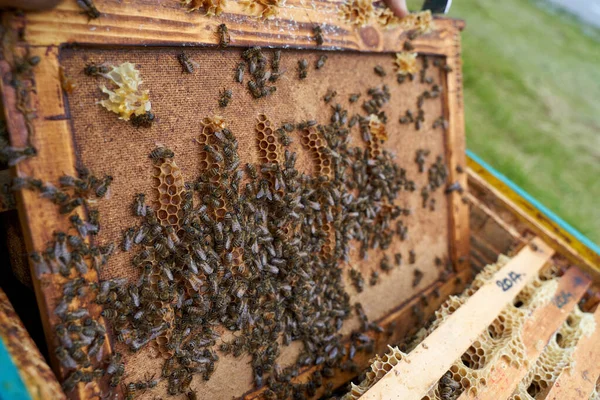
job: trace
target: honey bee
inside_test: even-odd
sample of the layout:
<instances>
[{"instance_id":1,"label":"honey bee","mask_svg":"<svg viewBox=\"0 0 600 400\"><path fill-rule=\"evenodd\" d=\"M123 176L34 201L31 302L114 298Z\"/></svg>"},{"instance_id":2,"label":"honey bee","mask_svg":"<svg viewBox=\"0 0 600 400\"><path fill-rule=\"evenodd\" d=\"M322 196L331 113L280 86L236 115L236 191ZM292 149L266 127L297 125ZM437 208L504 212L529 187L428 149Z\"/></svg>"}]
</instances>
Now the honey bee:
<instances>
[{"instance_id":1,"label":"honey bee","mask_svg":"<svg viewBox=\"0 0 600 400\"><path fill-rule=\"evenodd\" d=\"M313 27L313 32L314 38L316 42L317 46L321 46L324 42L323 33L322 35L322 30L321 26L317 25Z\"/></svg>"},{"instance_id":2,"label":"honey bee","mask_svg":"<svg viewBox=\"0 0 600 400\"><path fill-rule=\"evenodd\" d=\"M93 0L77 0L77 4L83 9L90 19L94 19L98 18L101 14L94 4Z\"/></svg>"},{"instance_id":3,"label":"honey bee","mask_svg":"<svg viewBox=\"0 0 600 400\"><path fill-rule=\"evenodd\" d=\"M380 264L380 268L384 271L390 271L392 268L389 258L387 255L384 255L382 259Z\"/></svg>"},{"instance_id":4,"label":"honey bee","mask_svg":"<svg viewBox=\"0 0 600 400\"><path fill-rule=\"evenodd\" d=\"M317 69L321 69L325 64L328 58L328 56L326 55L321 55L316 62L315 68Z\"/></svg>"},{"instance_id":5,"label":"honey bee","mask_svg":"<svg viewBox=\"0 0 600 400\"><path fill-rule=\"evenodd\" d=\"M88 76L99 76L105 74L107 74L110 70L110 68L104 64L100 64L90 63L85 66L84 70L84 74Z\"/></svg>"},{"instance_id":6,"label":"honey bee","mask_svg":"<svg viewBox=\"0 0 600 400\"><path fill-rule=\"evenodd\" d=\"M63 204L60 208L60 213L62 214L66 214L71 213L74 209L83 204L83 199L81 198L76 198L65 204Z\"/></svg>"},{"instance_id":7,"label":"honey bee","mask_svg":"<svg viewBox=\"0 0 600 400\"><path fill-rule=\"evenodd\" d=\"M221 91L221 96L219 100L219 106L222 107L226 107L229 103L231 101L232 95L232 90L228 89Z\"/></svg>"},{"instance_id":8,"label":"honey bee","mask_svg":"<svg viewBox=\"0 0 600 400\"><path fill-rule=\"evenodd\" d=\"M386 73L382 66L378 65L374 67L374 71L377 75L381 77L385 77L386 75Z\"/></svg>"},{"instance_id":9,"label":"honey bee","mask_svg":"<svg viewBox=\"0 0 600 400\"><path fill-rule=\"evenodd\" d=\"M131 116L130 120L133 126L137 128L143 127L144 128L150 128L155 119L155 115L150 111L146 111L145 113L139 115L135 114Z\"/></svg>"},{"instance_id":10,"label":"honey bee","mask_svg":"<svg viewBox=\"0 0 600 400\"><path fill-rule=\"evenodd\" d=\"M278 73L279 71L281 55L281 51L280 50L276 50L273 55L272 64L271 63L271 68L274 73Z\"/></svg>"},{"instance_id":11,"label":"honey bee","mask_svg":"<svg viewBox=\"0 0 600 400\"><path fill-rule=\"evenodd\" d=\"M183 52L182 52L178 54L177 58L182 67L182 73L188 73L190 74L194 72L194 62Z\"/></svg>"},{"instance_id":12,"label":"honey bee","mask_svg":"<svg viewBox=\"0 0 600 400\"><path fill-rule=\"evenodd\" d=\"M246 63L242 61L240 62L239 62L236 69L235 78L236 82L241 83L243 83L244 73L244 71L246 67Z\"/></svg>"},{"instance_id":13,"label":"honey bee","mask_svg":"<svg viewBox=\"0 0 600 400\"><path fill-rule=\"evenodd\" d=\"M109 187L113 180L113 177L109 175L106 175L100 185L96 187L95 192L96 196L100 198L104 197L107 194Z\"/></svg>"},{"instance_id":14,"label":"honey bee","mask_svg":"<svg viewBox=\"0 0 600 400\"><path fill-rule=\"evenodd\" d=\"M351 94L350 99L349 97L349 102L351 103L355 103L360 98L361 94L359 93L354 93L356 94Z\"/></svg>"},{"instance_id":15,"label":"honey bee","mask_svg":"<svg viewBox=\"0 0 600 400\"><path fill-rule=\"evenodd\" d=\"M175 153L171 150L165 147L158 147L152 151L149 155L149 158L155 161L165 158L173 158Z\"/></svg>"},{"instance_id":16,"label":"honey bee","mask_svg":"<svg viewBox=\"0 0 600 400\"><path fill-rule=\"evenodd\" d=\"M52 272L48 264L43 257L39 252L33 252L30 256L33 262L34 268L35 274L36 272L36 277L40 278L43 274L51 273Z\"/></svg>"},{"instance_id":17,"label":"honey bee","mask_svg":"<svg viewBox=\"0 0 600 400\"><path fill-rule=\"evenodd\" d=\"M227 47L229 45L230 41L230 35L227 26L223 23L218 26L217 30L219 38L219 46L223 48Z\"/></svg>"},{"instance_id":18,"label":"honey bee","mask_svg":"<svg viewBox=\"0 0 600 400\"><path fill-rule=\"evenodd\" d=\"M308 62L306 59L302 59L298 61L299 80L300 79L305 79L307 78L308 66Z\"/></svg>"},{"instance_id":19,"label":"honey bee","mask_svg":"<svg viewBox=\"0 0 600 400\"><path fill-rule=\"evenodd\" d=\"M326 94L323 99L326 102L324 103L329 103L337 94L338 93L334 90L328 89L327 93Z\"/></svg>"}]
</instances>

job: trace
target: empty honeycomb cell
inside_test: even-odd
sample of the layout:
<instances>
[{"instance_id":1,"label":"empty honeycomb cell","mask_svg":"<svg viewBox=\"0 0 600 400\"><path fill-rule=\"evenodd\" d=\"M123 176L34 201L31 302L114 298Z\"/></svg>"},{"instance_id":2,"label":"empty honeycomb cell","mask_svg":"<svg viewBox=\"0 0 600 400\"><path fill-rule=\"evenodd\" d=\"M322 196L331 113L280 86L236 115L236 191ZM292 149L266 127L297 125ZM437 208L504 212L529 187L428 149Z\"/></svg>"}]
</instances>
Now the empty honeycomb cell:
<instances>
[{"instance_id":1,"label":"empty honeycomb cell","mask_svg":"<svg viewBox=\"0 0 600 400\"><path fill-rule=\"evenodd\" d=\"M171 175L167 175L166 177L165 175L165 181L168 185L172 185L174 182L175 178Z\"/></svg>"},{"instance_id":2,"label":"empty honeycomb cell","mask_svg":"<svg viewBox=\"0 0 600 400\"><path fill-rule=\"evenodd\" d=\"M169 224L174 225L176 225L178 223L178 219L176 215L170 215L167 220Z\"/></svg>"},{"instance_id":3,"label":"empty honeycomb cell","mask_svg":"<svg viewBox=\"0 0 600 400\"><path fill-rule=\"evenodd\" d=\"M178 205L181 201L181 197L177 194L176 194L172 196L170 200L171 204L176 204Z\"/></svg>"},{"instance_id":4,"label":"empty honeycomb cell","mask_svg":"<svg viewBox=\"0 0 600 400\"><path fill-rule=\"evenodd\" d=\"M275 144L269 144L267 148L268 151L270 152L274 152L276 151L276 147Z\"/></svg>"},{"instance_id":5,"label":"empty honeycomb cell","mask_svg":"<svg viewBox=\"0 0 600 400\"><path fill-rule=\"evenodd\" d=\"M167 193L171 196L172 196L179 192L179 188L178 187L174 185L170 185L169 187L168 185Z\"/></svg>"},{"instance_id":6,"label":"empty honeycomb cell","mask_svg":"<svg viewBox=\"0 0 600 400\"><path fill-rule=\"evenodd\" d=\"M166 220L168 216L168 214L166 210L160 209L162 210L158 210L157 215L157 217L161 220Z\"/></svg>"},{"instance_id":7,"label":"empty honeycomb cell","mask_svg":"<svg viewBox=\"0 0 600 400\"><path fill-rule=\"evenodd\" d=\"M168 186L167 185L163 183L164 184L162 184L158 187L158 191L161 193L167 193Z\"/></svg>"},{"instance_id":8,"label":"empty honeycomb cell","mask_svg":"<svg viewBox=\"0 0 600 400\"><path fill-rule=\"evenodd\" d=\"M265 135L263 131L258 131L257 129L257 139L260 141L265 139Z\"/></svg>"},{"instance_id":9,"label":"empty honeycomb cell","mask_svg":"<svg viewBox=\"0 0 600 400\"><path fill-rule=\"evenodd\" d=\"M199 169L202 170L207 170L209 165L207 161L205 160L201 160L199 164Z\"/></svg>"},{"instance_id":10,"label":"empty honeycomb cell","mask_svg":"<svg viewBox=\"0 0 600 400\"><path fill-rule=\"evenodd\" d=\"M259 144L259 148L263 150L266 150L268 147L268 143L265 141L260 141Z\"/></svg>"},{"instance_id":11,"label":"empty honeycomb cell","mask_svg":"<svg viewBox=\"0 0 600 400\"><path fill-rule=\"evenodd\" d=\"M318 138L317 134L314 132L310 132L308 136L309 140L313 143L316 143L316 141ZM311 145L314 146L314 145L315 144Z\"/></svg>"},{"instance_id":12,"label":"empty honeycomb cell","mask_svg":"<svg viewBox=\"0 0 600 400\"><path fill-rule=\"evenodd\" d=\"M161 169L158 167L154 167L153 170L153 176L155 177L159 177L161 174Z\"/></svg>"},{"instance_id":13,"label":"empty honeycomb cell","mask_svg":"<svg viewBox=\"0 0 600 400\"><path fill-rule=\"evenodd\" d=\"M266 140L268 144L273 144L275 143L275 138L272 136L267 136ZM274 144L273 146L275 148ZM274 151L273 149L272 151Z\"/></svg>"},{"instance_id":14,"label":"empty honeycomb cell","mask_svg":"<svg viewBox=\"0 0 600 400\"><path fill-rule=\"evenodd\" d=\"M259 122L258 124L257 122L256 129L259 131L264 132L264 131L266 127L265 123L263 122Z\"/></svg>"},{"instance_id":15,"label":"empty honeycomb cell","mask_svg":"<svg viewBox=\"0 0 600 400\"><path fill-rule=\"evenodd\" d=\"M272 137L273 133L273 130L269 127L265 128L265 132L264 130L266 136L268 136Z\"/></svg>"},{"instance_id":16,"label":"empty honeycomb cell","mask_svg":"<svg viewBox=\"0 0 600 400\"><path fill-rule=\"evenodd\" d=\"M163 164L160 169L161 169L161 173L168 176L172 172L171 167L167 164Z\"/></svg>"},{"instance_id":17,"label":"empty honeycomb cell","mask_svg":"<svg viewBox=\"0 0 600 400\"><path fill-rule=\"evenodd\" d=\"M169 194L165 193L161 195L159 199L160 203L164 204L168 204L170 202L170 198L171 198Z\"/></svg>"},{"instance_id":18,"label":"empty honeycomb cell","mask_svg":"<svg viewBox=\"0 0 600 400\"><path fill-rule=\"evenodd\" d=\"M264 114L259 114L257 118L259 122L264 122L268 120L267 116Z\"/></svg>"},{"instance_id":19,"label":"empty honeycomb cell","mask_svg":"<svg viewBox=\"0 0 600 400\"><path fill-rule=\"evenodd\" d=\"M167 212L171 215L176 215L179 208L173 205L169 205L168 207L167 205Z\"/></svg>"},{"instance_id":20,"label":"empty honeycomb cell","mask_svg":"<svg viewBox=\"0 0 600 400\"><path fill-rule=\"evenodd\" d=\"M155 177L156 178L152 178L152 186L156 188L161 185L159 184L161 183L159 179Z\"/></svg>"},{"instance_id":21,"label":"empty honeycomb cell","mask_svg":"<svg viewBox=\"0 0 600 400\"><path fill-rule=\"evenodd\" d=\"M322 165L327 167L328 166L330 165L330 161L329 160L325 158L325 159L322 160Z\"/></svg>"},{"instance_id":22,"label":"empty honeycomb cell","mask_svg":"<svg viewBox=\"0 0 600 400\"><path fill-rule=\"evenodd\" d=\"M156 339L156 343L160 346L163 346L169 343L169 339L165 336L160 336Z\"/></svg>"},{"instance_id":23,"label":"empty honeycomb cell","mask_svg":"<svg viewBox=\"0 0 600 400\"><path fill-rule=\"evenodd\" d=\"M277 155L273 153L269 153L267 156L267 159L272 162L277 160Z\"/></svg>"},{"instance_id":24,"label":"empty honeycomb cell","mask_svg":"<svg viewBox=\"0 0 600 400\"><path fill-rule=\"evenodd\" d=\"M267 154L267 151L263 149L262 148L259 152L259 157L264 158L266 158Z\"/></svg>"}]
</instances>

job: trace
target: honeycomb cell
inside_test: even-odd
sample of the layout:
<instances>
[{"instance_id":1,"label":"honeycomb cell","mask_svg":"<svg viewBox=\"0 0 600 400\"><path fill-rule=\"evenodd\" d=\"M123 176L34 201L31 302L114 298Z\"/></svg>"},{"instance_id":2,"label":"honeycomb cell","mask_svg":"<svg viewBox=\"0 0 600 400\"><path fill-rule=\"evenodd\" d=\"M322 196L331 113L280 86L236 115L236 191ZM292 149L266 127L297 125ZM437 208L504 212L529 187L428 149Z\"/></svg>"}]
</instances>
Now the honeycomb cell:
<instances>
[{"instance_id":1,"label":"honeycomb cell","mask_svg":"<svg viewBox=\"0 0 600 400\"><path fill-rule=\"evenodd\" d=\"M153 170L153 176L155 177L159 177L161 174L161 169L157 167L154 167Z\"/></svg>"},{"instance_id":2,"label":"honeycomb cell","mask_svg":"<svg viewBox=\"0 0 600 400\"><path fill-rule=\"evenodd\" d=\"M267 154L267 151L263 149L262 148L259 152L259 157L264 158L266 158Z\"/></svg>"},{"instance_id":3,"label":"honeycomb cell","mask_svg":"<svg viewBox=\"0 0 600 400\"><path fill-rule=\"evenodd\" d=\"M260 141L265 140L265 135L263 131L258 131L257 129L257 139Z\"/></svg>"},{"instance_id":4,"label":"honeycomb cell","mask_svg":"<svg viewBox=\"0 0 600 400\"><path fill-rule=\"evenodd\" d=\"M277 159L277 155L273 153L268 153L267 156L267 160L271 161L272 162L276 161Z\"/></svg>"},{"instance_id":5,"label":"honeycomb cell","mask_svg":"<svg viewBox=\"0 0 600 400\"><path fill-rule=\"evenodd\" d=\"M303 136L301 139L301 144L306 147L306 146L310 146L309 145L310 140L309 140L308 136Z\"/></svg>"},{"instance_id":6,"label":"honeycomb cell","mask_svg":"<svg viewBox=\"0 0 600 400\"><path fill-rule=\"evenodd\" d=\"M166 184L162 183L158 188L159 193L167 193L168 186Z\"/></svg>"},{"instance_id":7,"label":"honeycomb cell","mask_svg":"<svg viewBox=\"0 0 600 400\"><path fill-rule=\"evenodd\" d=\"M159 187L161 182L160 183L160 179L155 177L156 178L152 178L152 185L154 188L158 188Z\"/></svg>"},{"instance_id":8,"label":"honeycomb cell","mask_svg":"<svg viewBox=\"0 0 600 400\"><path fill-rule=\"evenodd\" d=\"M259 114L257 118L259 122L264 122L268 120L267 116L264 114Z\"/></svg>"},{"instance_id":9,"label":"honeycomb cell","mask_svg":"<svg viewBox=\"0 0 600 400\"><path fill-rule=\"evenodd\" d=\"M269 152L273 152L273 153L275 152L277 148L276 148L275 144L269 144L267 148L267 149Z\"/></svg>"},{"instance_id":10,"label":"honeycomb cell","mask_svg":"<svg viewBox=\"0 0 600 400\"><path fill-rule=\"evenodd\" d=\"M265 140L259 142L259 149L264 150L266 150L268 146L268 144Z\"/></svg>"},{"instance_id":11,"label":"honeycomb cell","mask_svg":"<svg viewBox=\"0 0 600 400\"><path fill-rule=\"evenodd\" d=\"M162 209L157 211L157 217L161 220L166 220L168 216L167 211Z\"/></svg>"},{"instance_id":12,"label":"honeycomb cell","mask_svg":"<svg viewBox=\"0 0 600 400\"><path fill-rule=\"evenodd\" d=\"M273 130L269 127L265 128L265 132L264 130L266 136L268 136L272 137L273 133Z\"/></svg>"},{"instance_id":13,"label":"honeycomb cell","mask_svg":"<svg viewBox=\"0 0 600 400\"><path fill-rule=\"evenodd\" d=\"M258 124L257 122L256 129L257 131L264 132L266 127L266 126L264 122L259 122Z\"/></svg>"},{"instance_id":14,"label":"honeycomb cell","mask_svg":"<svg viewBox=\"0 0 600 400\"><path fill-rule=\"evenodd\" d=\"M268 144L272 144L275 143L275 138L272 136L267 136L266 140Z\"/></svg>"}]
</instances>

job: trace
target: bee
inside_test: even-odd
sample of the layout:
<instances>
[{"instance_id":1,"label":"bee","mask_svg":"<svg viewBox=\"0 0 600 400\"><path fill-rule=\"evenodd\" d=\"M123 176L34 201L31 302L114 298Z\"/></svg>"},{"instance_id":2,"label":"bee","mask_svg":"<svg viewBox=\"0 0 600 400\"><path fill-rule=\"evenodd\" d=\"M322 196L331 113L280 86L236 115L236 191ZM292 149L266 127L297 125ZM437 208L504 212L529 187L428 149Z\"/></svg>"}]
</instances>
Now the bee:
<instances>
[{"instance_id":1,"label":"bee","mask_svg":"<svg viewBox=\"0 0 600 400\"><path fill-rule=\"evenodd\" d=\"M188 391L186 395L188 400L198 400L198 396L196 392L194 391Z\"/></svg>"},{"instance_id":2,"label":"bee","mask_svg":"<svg viewBox=\"0 0 600 400\"><path fill-rule=\"evenodd\" d=\"M254 98L259 98L263 97L263 93L261 89L257 86L256 82L252 81L248 81L248 86L249 90Z\"/></svg>"},{"instance_id":3,"label":"bee","mask_svg":"<svg viewBox=\"0 0 600 400\"><path fill-rule=\"evenodd\" d=\"M113 177L109 175L105 175L103 182L100 185L96 187L95 192L96 196L100 198L104 197L107 193L110 185L113 180Z\"/></svg>"},{"instance_id":4,"label":"bee","mask_svg":"<svg viewBox=\"0 0 600 400\"><path fill-rule=\"evenodd\" d=\"M37 154L37 150L33 147L29 146L22 148L18 147L6 146L0 150L0 156L6 159L9 166L14 166L23 160L29 157L35 156Z\"/></svg>"},{"instance_id":5,"label":"bee","mask_svg":"<svg viewBox=\"0 0 600 400\"><path fill-rule=\"evenodd\" d=\"M410 51L414 50L414 46L411 41L408 40L404 42L403 47L405 51ZM434 60L434 64L435 66L435 62ZM436 61L440 62L437 60L436 60Z\"/></svg>"},{"instance_id":6,"label":"bee","mask_svg":"<svg viewBox=\"0 0 600 400\"><path fill-rule=\"evenodd\" d=\"M371 286L373 286L377 284L379 279L379 273L376 271L372 271L372 272L369 283L370 283Z\"/></svg>"},{"instance_id":7,"label":"bee","mask_svg":"<svg viewBox=\"0 0 600 400\"><path fill-rule=\"evenodd\" d=\"M381 77L385 77L386 75L386 73L382 66L378 65L374 67L374 71L377 75Z\"/></svg>"},{"instance_id":8,"label":"bee","mask_svg":"<svg viewBox=\"0 0 600 400\"><path fill-rule=\"evenodd\" d=\"M338 93L334 90L329 89L323 99L326 102L324 103L329 103L337 94Z\"/></svg>"},{"instance_id":9,"label":"bee","mask_svg":"<svg viewBox=\"0 0 600 400\"><path fill-rule=\"evenodd\" d=\"M380 263L380 268L384 271L390 271L392 268L389 258L387 255L384 255Z\"/></svg>"},{"instance_id":10,"label":"bee","mask_svg":"<svg viewBox=\"0 0 600 400\"><path fill-rule=\"evenodd\" d=\"M271 63L271 68L274 73L278 73L279 71L281 55L281 51L280 50L276 50L273 55L272 64Z\"/></svg>"},{"instance_id":11,"label":"bee","mask_svg":"<svg viewBox=\"0 0 600 400\"><path fill-rule=\"evenodd\" d=\"M133 206L134 215L139 216L146 216L147 212L145 201L145 194L143 193L139 193L135 196L135 200Z\"/></svg>"},{"instance_id":12,"label":"bee","mask_svg":"<svg viewBox=\"0 0 600 400\"><path fill-rule=\"evenodd\" d=\"M52 272L48 264L43 257L39 252L33 252L30 256L33 262L34 268L35 274L36 272L36 277L40 278L43 274L51 273Z\"/></svg>"},{"instance_id":13,"label":"bee","mask_svg":"<svg viewBox=\"0 0 600 400\"><path fill-rule=\"evenodd\" d=\"M61 346L58 346L55 351L56 356L57 358L60 362L63 367L67 369L74 369L78 366L76 362L65 348Z\"/></svg>"},{"instance_id":14,"label":"bee","mask_svg":"<svg viewBox=\"0 0 600 400\"><path fill-rule=\"evenodd\" d=\"M219 38L219 46L223 48L228 46L230 42L230 35L227 26L223 23L218 26L217 30Z\"/></svg>"},{"instance_id":15,"label":"bee","mask_svg":"<svg viewBox=\"0 0 600 400\"><path fill-rule=\"evenodd\" d=\"M149 154L149 158L155 161L162 159L169 158L173 158L175 153L171 150L165 147L158 147L155 149Z\"/></svg>"},{"instance_id":16,"label":"bee","mask_svg":"<svg viewBox=\"0 0 600 400\"><path fill-rule=\"evenodd\" d=\"M322 30L321 26L317 25L313 27L313 32L314 38L316 42L317 46L321 46L324 42L323 33L322 35Z\"/></svg>"},{"instance_id":17,"label":"bee","mask_svg":"<svg viewBox=\"0 0 600 400\"><path fill-rule=\"evenodd\" d=\"M98 18L101 14L94 4L93 0L77 0L77 4L83 9L90 19L94 19Z\"/></svg>"},{"instance_id":18,"label":"bee","mask_svg":"<svg viewBox=\"0 0 600 400\"><path fill-rule=\"evenodd\" d=\"M150 128L155 118L155 115L150 111L146 111L145 113L141 114L135 114L131 116L130 120L133 126L137 128L143 127L146 128Z\"/></svg>"},{"instance_id":19,"label":"bee","mask_svg":"<svg viewBox=\"0 0 600 400\"><path fill-rule=\"evenodd\" d=\"M242 61L240 62L239 62L236 69L235 78L236 82L241 83L243 83L244 74L245 66L246 68L246 63Z\"/></svg>"},{"instance_id":20,"label":"bee","mask_svg":"<svg viewBox=\"0 0 600 400\"><path fill-rule=\"evenodd\" d=\"M360 98L361 94L359 93L355 93L350 96L349 101L351 103L355 103Z\"/></svg>"},{"instance_id":21,"label":"bee","mask_svg":"<svg viewBox=\"0 0 600 400\"><path fill-rule=\"evenodd\" d=\"M446 121L442 115L441 117L437 118L432 125L432 128L435 129L439 127L442 127L445 131L448 127L448 124L449 126L447 119Z\"/></svg>"},{"instance_id":22,"label":"bee","mask_svg":"<svg viewBox=\"0 0 600 400\"><path fill-rule=\"evenodd\" d=\"M395 257L395 262L397 266L400 266L402 263L402 254L400 253L396 253L394 257Z\"/></svg>"},{"instance_id":23,"label":"bee","mask_svg":"<svg viewBox=\"0 0 600 400\"><path fill-rule=\"evenodd\" d=\"M84 67L84 74L88 76L99 76L105 74L107 74L110 70L110 68L104 64L100 64L90 63Z\"/></svg>"},{"instance_id":24,"label":"bee","mask_svg":"<svg viewBox=\"0 0 600 400\"><path fill-rule=\"evenodd\" d=\"M74 209L83 204L83 199L81 198L76 198L63 205L60 208L60 213L62 214L66 214L71 213Z\"/></svg>"},{"instance_id":25,"label":"bee","mask_svg":"<svg viewBox=\"0 0 600 400\"><path fill-rule=\"evenodd\" d=\"M450 66L446 64L447 65L444 65L442 69L443 69L443 71L448 73L453 71L453 70Z\"/></svg>"},{"instance_id":26,"label":"bee","mask_svg":"<svg viewBox=\"0 0 600 400\"><path fill-rule=\"evenodd\" d=\"M229 103L231 101L232 95L232 90L228 89L221 91L221 96L219 100L219 106L222 107L226 107Z\"/></svg>"},{"instance_id":27,"label":"bee","mask_svg":"<svg viewBox=\"0 0 600 400\"><path fill-rule=\"evenodd\" d=\"M182 52L178 54L177 58L182 67L182 73L188 73L190 74L194 72L194 62L183 52Z\"/></svg>"},{"instance_id":28,"label":"bee","mask_svg":"<svg viewBox=\"0 0 600 400\"><path fill-rule=\"evenodd\" d=\"M255 46L246 50L242 53L242 58L246 60L256 57L261 54L261 49L259 46Z\"/></svg>"},{"instance_id":29,"label":"bee","mask_svg":"<svg viewBox=\"0 0 600 400\"><path fill-rule=\"evenodd\" d=\"M308 67L308 63L306 59L302 59L298 61L298 65L299 77L301 80L307 78Z\"/></svg>"}]
</instances>

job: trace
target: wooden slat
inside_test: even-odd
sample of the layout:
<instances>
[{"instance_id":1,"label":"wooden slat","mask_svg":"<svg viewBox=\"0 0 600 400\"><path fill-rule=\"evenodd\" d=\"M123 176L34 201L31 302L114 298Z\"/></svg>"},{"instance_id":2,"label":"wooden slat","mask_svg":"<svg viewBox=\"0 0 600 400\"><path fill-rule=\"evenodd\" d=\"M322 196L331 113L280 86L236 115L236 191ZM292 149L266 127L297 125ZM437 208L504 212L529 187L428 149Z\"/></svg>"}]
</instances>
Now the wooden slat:
<instances>
[{"instance_id":1,"label":"wooden slat","mask_svg":"<svg viewBox=\"0 0 600 400\"><path fill-rule=\"evenodd\" d=\"M466 193L465 197L472 206L476 207L483 212L486 216L490 218L501 227L515 240L522 240L521 234L519 233L517 229L503 220L487 206L476 198L472 193Z\"/></svg>"},{"instance_id":2,"label":"wooden slat","mask_svg":"<svg viewBox=\"0 0 600 400\"><path fill-rule=\"evenodd\" d=\"M253 18L239 2L227 2L224 13L218 17L208 17L199 12L188 12L178 1L162 2L154 1L118 2L98 0L94 3L103 14L100 18L89 20L73 0L65 0L54 9L46 12L28 13L23 17L18 14L13 15L17 19L25 19L24 36L28 43L35 46L49 46L69 43L88 44L157 45L179 45L216 44L217 38L215 34L217 26L223 22L228 25L232 38L232 45L243 46L254 44L274 46L285 45L314 48L315 44L312 29L315 24L323 24L325 35L323 48L369 51L398 51L406 34L399 28L388 30L372 21L371 25L358 28L341 20L338 8L344 0L306 2L302 0L289 0L279 8L279 14L268 20ZM465 23L448 19L440 19L437 24L441 31L431 34L429 39L414 41L430 44L428 52L437 53L440 48L444 48L455 40L454 34L445 32L451 25L461 29Z\"/></svg>"},{"instance_id":3,"label":"wooden slat","mask_svg":"<svg viewBox=\"0 0 600 400\"><path fill-rule=\"evenodd\" d=\"M468 348L527 283L531 281L553 254L553 250L540 240L534 239L536 251L530 246L526 247L501 269L496 273L491 281L482 287L472 296L439 327L432 333L402 361L398 364L368 391L362 396L362 400L387 399L420 399L430 388ZM512 286L505 292L496 282L506 279L519 273L521 278L512 280Z\"/></svg>"},{"instance_id":4,"label":"wooden slat","mask_svg":"<svg viewBox=\"0 0 600 400\"><path fill-rule=\"evenodd\" d=\"M75 151L67 120L52 120L39 117L33 120L33 136L29 139L38 151L36 156L21 162L13 168L13 173L18 176L33 176L45 182L56 182L62 174L75 175ZM33 191L22 190L16 193L18 206L27 252L40 251L46 248L48 242L53 240L53 233L57 231L68 232L70 225L66 216L60 215L57 208ZM59 79L58 48L31 48L30 56L39 56L43 59L36 68L35 80L44 84L38 85L36 91L31 93L32 102L39 115L55 116L65 114L62 92ZM56 358L53 350L55 345L53 327L58 318L53 312L60 289L66 279L58 274L47 274L41 277L36 277L33 265L29 265L47 342L50 348L50 358L54 371L64 379L66 373ZM11 67L4 59L0 64L0 71L3 78L0 86L12 145L17 146L26 146L28 134L22 114L15 107L15 91L13 87L4 83L11 81ZM102 324L104 319L99 315L101 309L91 300L91 292L78 298L82 306L89 308L90 315ZM85 398L98 389L94 383L89 385L79 384L78 389L72 392L71 397ZM84 277L89 283L98 282L98 277L95 269L91 268ZM109 355L111 351L110 340L104 340L104 355ZM16 50L4 48L5 52Z\"/></svg>"},{"instance_id":5,"label":"wooden slat","mask_svg":"<svg viewBox=\"0 0 600 400\"><path fill-rule=\"evenodd\" d=\"M8 190L11 186L12 179L11 174L9 170L0 170L0 212L8 211L16 208L15 201L13 194Z\"/></svg>"},{"instance_id":6,"label":"wooden slat","mask_svg":"<svg viewBox=\"0 0 600 400\"><path fill-rule=\"evenodd\" d=\"M542 214L531 204L514 192L503 183L493 176L484 168L472 160L468 159L468 174L469 184L484 192L488 197L481 201L492 200L496 208L505 208L512 218L525 223L528 229L548 243L573 263L580 264L598 280L600 269L600 255L596 253L578 241L572 236Z\"/></svg>"},{"instance_id":7,"label":"wooden slat","mask_svg":"<svg viewBox=\"0 0 600 400\"><path fill-rule=\"evenodd\" d=\"M589 336L582 336L576 344L576 348L571 358L572 362L570 367L564 369L551 387L545 399L548 400L572 400L587 399L590 395L600 374L600 306L594 314L594 318L596 325L594 332Z\"/></svg>"},{"instance_id":8,"label":"wooden slat","mask_svg":"<svg viewBox=\"0 0 600 400\"><path fill-rule=\"evenodd\" d=\"M66 398L57 380L33 341L30 337L4 292L0 288L0 339L7 348L13 362L18 369L22 380L32 400L54 399L59 400ZM11 368L11 365L1 365L0 369ZM4 398L1 394L3 390L0 388L0 398Z\"/></svg>"},{"instance_id":9,"label":"wooden slat","mask_svg":"<svg viewBox=\"0 0 600 400\"><path fill-rule=\"evenodd\" d=\"M521 335L525 349L525 358L532 365L542 353L549 340L560 327L585 292L591 281L582 271L575 267L571 267L561 278L553 300L546 305L535 310L525 323ZM484 400L491 400L504 399L511 395L518 384L527 374L529 366L522 361L521 366L515 366L502 357L486 377L487 385L479 388L477 395L471 395L465 392L460 396L459 400L471 399Z\"/></svg>"}]
</instances>

